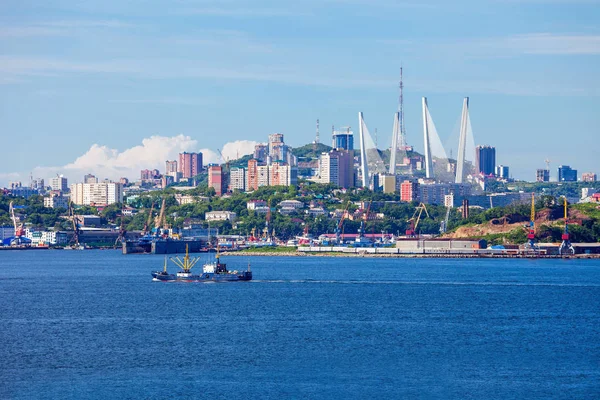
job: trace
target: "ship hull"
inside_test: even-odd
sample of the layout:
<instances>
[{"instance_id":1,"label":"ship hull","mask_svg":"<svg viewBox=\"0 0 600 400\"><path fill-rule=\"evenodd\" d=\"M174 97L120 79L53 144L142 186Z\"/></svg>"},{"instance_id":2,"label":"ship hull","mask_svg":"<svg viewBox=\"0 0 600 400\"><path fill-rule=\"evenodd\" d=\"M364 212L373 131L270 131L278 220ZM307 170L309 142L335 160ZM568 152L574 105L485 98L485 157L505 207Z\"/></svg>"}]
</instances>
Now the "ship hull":
<instances>
[{"instance_id":1,"label":"ship hull","mask_svg":"<svg viewBox=\"0 0 600 400\"><path fill-rule=\"evenodd\" d=\"M247 271L236 273L204 273L200 275L191 275L183 277L175 274L167 274L158 271L156 272L152 272L153 281L168 282L221 282L244 281L248 281L252 280L252 272Z\"/></svg>"}]
</instances>

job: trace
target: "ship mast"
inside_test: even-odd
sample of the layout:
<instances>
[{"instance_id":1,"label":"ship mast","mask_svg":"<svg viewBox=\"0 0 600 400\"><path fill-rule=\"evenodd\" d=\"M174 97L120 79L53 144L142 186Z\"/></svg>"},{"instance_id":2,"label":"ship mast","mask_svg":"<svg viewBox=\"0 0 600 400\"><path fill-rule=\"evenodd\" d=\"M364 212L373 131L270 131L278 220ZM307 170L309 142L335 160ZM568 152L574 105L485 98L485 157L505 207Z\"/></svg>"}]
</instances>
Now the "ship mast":
<instances>
[{"instance_id":1,"label":"ship mast","mask_svg":"<svg viewBox=\"0 0 600 400\"><path fill-rule=\"evenodd\" d=\"M178 257L171 257L170 260L175 263L178 267L182 269L184 273L190 273L191 269L196 265L199 260L199 258L190 258L189 255L189 251L187 243L186 246L186 254L183 260Z\"/></svg>"}]
</instances>

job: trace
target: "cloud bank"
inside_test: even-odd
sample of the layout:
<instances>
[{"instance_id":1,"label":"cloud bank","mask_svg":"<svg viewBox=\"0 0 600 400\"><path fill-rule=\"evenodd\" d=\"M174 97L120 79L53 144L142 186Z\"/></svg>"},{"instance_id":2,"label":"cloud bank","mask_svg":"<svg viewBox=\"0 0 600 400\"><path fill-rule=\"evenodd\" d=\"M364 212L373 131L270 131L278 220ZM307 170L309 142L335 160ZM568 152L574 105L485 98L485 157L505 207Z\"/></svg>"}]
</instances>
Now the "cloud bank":
<instances>
[{"instance_id":1,"label":"cloud bank","mask_svg":"<svg viewBox=\"0 0 600 400\"><path fill-rule=\"evenodd\" d=\"M93 144L87 151L72 162L57 167L38 166L32 170L33 176L48 179L57 174L64 174L71 183L81 182L84 175L90 173L101 179L107 179L117 180L122 177L126 177L131 180L139 179L141 169L157 169L164 172L166 160L178 160L179 152L203 152L203 163L224 163L224 158L232 160L254 152L255 141L242 140L226 143L221 150L223 157L215 150L205 148L199 149L198 141L188 136L180 134L176 136L162 136L156 135L143 139L141 144L121 151L98 144ZM6 186L9 181L21 180L24 185L28 184L28 173L20 172L0 173L0 186Z\"/></svg>"}]
</instances>

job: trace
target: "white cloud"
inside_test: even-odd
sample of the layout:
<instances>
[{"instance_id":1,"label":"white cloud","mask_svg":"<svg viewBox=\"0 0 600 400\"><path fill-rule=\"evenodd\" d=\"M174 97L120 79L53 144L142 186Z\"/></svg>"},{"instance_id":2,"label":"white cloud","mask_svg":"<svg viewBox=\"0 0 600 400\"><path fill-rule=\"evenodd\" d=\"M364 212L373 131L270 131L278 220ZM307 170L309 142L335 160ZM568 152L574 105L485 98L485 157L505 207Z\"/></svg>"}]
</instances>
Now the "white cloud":
<instances>
[{"instance_id":1,"label":"white cloud","mask_svg":"<svg viewBox=\"0 0 600 400\"><path fill-rule=\"evenodd\" d=\"M180 135L169 137L156 135L143 139L141 144L121 151L104 145L94 144L82 155L78 157L72 162L62 166L52 167L41 166L34 168L32 172L33 176L47 179L58 174L64 174L71 182L81 182L85 174L92 173L100 179L106 178L116 180L122 177L126 177L132 180L138 179L142 169L157 169L164 172L166 160L177 160L179 152L202 152L204 164L225 162L217 152L210 149L199 149L197 140L193 140L190 136ZM223 156L232 160L252 153L257 142L244 140L225 143L222 149ZM13 172L0 174L0 186L4 186L10 181L21 180L25 185L28 180L28 173Z\"/></svg>"}]
</instances>

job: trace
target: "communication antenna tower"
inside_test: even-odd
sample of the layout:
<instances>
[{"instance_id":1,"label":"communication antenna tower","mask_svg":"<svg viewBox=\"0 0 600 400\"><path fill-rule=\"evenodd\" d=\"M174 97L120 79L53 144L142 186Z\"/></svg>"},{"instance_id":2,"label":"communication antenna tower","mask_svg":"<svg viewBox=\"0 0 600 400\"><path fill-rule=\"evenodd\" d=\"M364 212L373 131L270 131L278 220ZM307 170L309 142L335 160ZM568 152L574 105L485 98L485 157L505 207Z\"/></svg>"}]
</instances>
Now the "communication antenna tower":
<instances>
[{"instance_id":1,"label":"communication antenna tower","mask_svg":"<svg viewBox=\"0 0 600 400\"><path fill-rule=\"evenodd\" d=\"M319 132L319 119L317 119L316 122L316 132L315 143L318 144L320 143Z\"/></svg>"},{"instance_id":2,"label":"communication antenna tower","mask_svg":"<svg viewBox=\"0 0 600 400\"><path fill-rule=\"evenodd\" d=\"M400 72L399 93L399 104L398 111L400 115L399 122L400 125L399 130L400 133L399 138L399 144L398 142L399 147L404 149L406 146L406 139L404 119L403 102L403 68L401 64Z\"/></svg>"}]
</instances>

